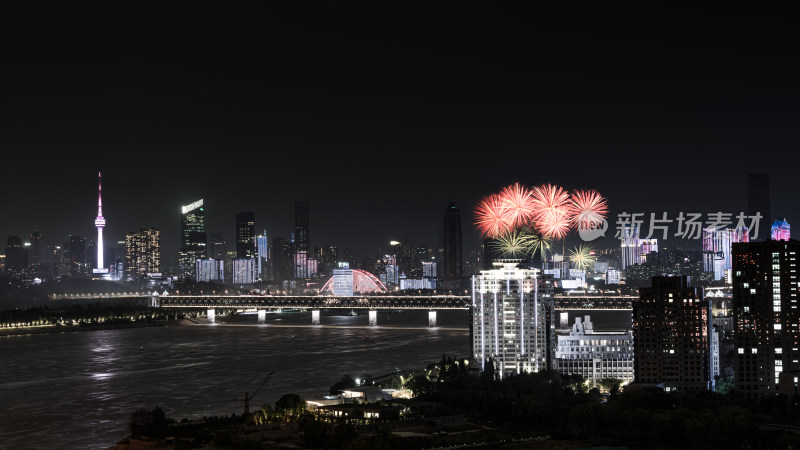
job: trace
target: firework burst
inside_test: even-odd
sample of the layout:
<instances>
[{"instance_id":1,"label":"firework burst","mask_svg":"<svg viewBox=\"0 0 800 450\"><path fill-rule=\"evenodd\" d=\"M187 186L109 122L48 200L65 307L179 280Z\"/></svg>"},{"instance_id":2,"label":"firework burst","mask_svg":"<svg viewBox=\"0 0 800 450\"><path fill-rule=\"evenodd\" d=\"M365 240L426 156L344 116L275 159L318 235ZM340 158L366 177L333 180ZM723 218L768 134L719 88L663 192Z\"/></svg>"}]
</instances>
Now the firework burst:
<instances>
[{"instance_id":1,"label":"firework burst","mask_svg":"<svg viewBox=\"0 0 800 450\"><path fill-rule=\"evenodd\" d=\"M506 233L499 236L494 240L490 244L495 252L502 258L527 258L532 252L535 241L535 237L531 234L529 230L523 228L511 230Z\"/></svg>"},{"instance_id":2,"label":"firework burst","mask_svg":"<svg viewBox=\"0 0 800 450\"><path fill-rule=\"evenodd\" d=\"M606 199L598 192L594 190L576 190L571 196L571 202L573 214L572 219L573 225L579 229L588 229L593 226L600 225L607 216L608 210Z\"/></svg>"},{"instance_id":3,"label":"firework burst","mask_svg":"<svg viewBox=\"0 0 800 450\"><path fill-rule=\"evenodd\" d=\"M532 200L532 194L531 190L518 183L508 186L501 190L499 196L503 205L507 211L511 227L518 227L526 225L530 222L534 214L534 206Z\"/></svg>"},{"instance_id":4,"label":"firework burst","mask_svg":"<svg viewBox=\"0 0 800 450\"><path fill-rule=\"evenodd\" d=\"M483 237L496 238L509 230L511 226L510 214L503 201L499 195L493 194L481 200L475 209L476 219L475 225L477 226Z\"/></svg>"},{"instance_id":5,"label":"firework burst","mask_svg":"<svg viewBox=\"0 0 800 450\"><path fill-rule=\"evenodd\" d=\"M537 187L532 190L531 199L533 210L533 221L536 229L542 233L547 237L553 239L563 239L572 227L573 208L568 192L559 186L547 184Z\"/></svg>"},{"instance_id":6,"label":"firework burst","mask_svg":"<svg viewBox=\"0 0 800 450\"><path fill-rule=\"evenodd\" d=\"M574 268L586 271L588 268L593 266L596 261L597 257L595 256L593 248L590 245L582 244L580 246L576 247L569 251L569 259Z\"/></svg>"},{"instance_id":7,"label":"firework burst","mask_svg":"<svg viewBox=\"0 0 800 450\"><path fill-rule=\"evenodd\" d=\"M552 246L552 239L551 239L543 234L527 229L531 237L531 248L530 252L532 257L538 252L543 261L545 258L545 252L549 250Z\"/></svg>"}]
</instances>

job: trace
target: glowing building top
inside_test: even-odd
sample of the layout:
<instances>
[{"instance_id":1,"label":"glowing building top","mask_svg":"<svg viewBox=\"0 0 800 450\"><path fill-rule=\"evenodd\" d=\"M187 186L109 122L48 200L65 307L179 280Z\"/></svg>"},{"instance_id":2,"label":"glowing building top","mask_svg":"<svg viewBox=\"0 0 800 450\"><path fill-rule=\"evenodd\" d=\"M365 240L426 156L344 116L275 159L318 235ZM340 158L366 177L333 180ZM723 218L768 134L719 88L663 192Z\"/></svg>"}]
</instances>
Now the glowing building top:
<instances>
[{"instance_id":1,"label":"glowing building top","mask_svg":"<svg viewBox=\"0 0 800 450\"><path fill-rule=\"evenodd\" d=\"M771 228L771 240L776 241L788 241L790 238L790 224L784 219L782 220L776 220L773 224Z\"/></svg>"}]
</instances>

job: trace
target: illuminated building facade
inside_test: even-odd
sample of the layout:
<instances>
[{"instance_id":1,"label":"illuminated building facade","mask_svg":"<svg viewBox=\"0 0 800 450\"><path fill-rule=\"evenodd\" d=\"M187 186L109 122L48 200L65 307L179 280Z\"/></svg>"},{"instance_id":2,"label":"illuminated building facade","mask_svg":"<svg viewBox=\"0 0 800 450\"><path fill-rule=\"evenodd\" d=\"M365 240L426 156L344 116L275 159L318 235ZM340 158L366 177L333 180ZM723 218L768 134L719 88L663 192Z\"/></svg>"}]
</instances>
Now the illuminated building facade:
<instances>
[{"instance_id":1,"label":"illuminated building facade","mask_svg":"<svg viewBox=\"0 0 800 450\"><path fill-rule=\"evenodd\" d=\"M198 259L196 262L196 281L201 282L224 282L224 276L225 272L224 267L224 260L210 259Z\"/></svg>"},{"instance_id":2,"label":"illuminated building facade","mask_svg":"<svg viewBox=\"0 0 800 450\"><path fill-rule=\"evenodd\" d=\"M179 255L180 275L185 278L195 278L196 260L207 258L207 237L205 228L204 211L204 205L203 198L188 205L182 206L181 235L181 244Z\"/></svg>"},{"instance_id":3,"label":"illuminated building facade","mask_svg":"<svg viewBox=\"0 0 800 450\"><path fill-rule=\"evenodd\" d=\"M582 321L580 317L575 317L575 323L569 332L557 334L557 347L555 355L555 368L560 373L568 375L580 375L595 385L604 378L612 378L621 380L625 382L632 382L634 378L634 352L632 331L594 331L590 316L586 315Z\"/></svg>"},{"instance_id":4,"label":"illuminated building facade","mask_svg":"<svg viewBox=\"0 0 800 450\"><path fill-rule=\"evenodd\" d=\"M725 227L708 227L703 229L702 234L703 268L705 272L714 273L714 280L719 280L725 278L725 274L731 270L732 266L732 244L739 242L748 242L749 239L747 227L743 227L736 229Z\"/></svg>"},{"instance_id":5,"label":"illuminated building facade","mask_svg":"<svg viewBox=\"0 0 800 450\"><path fill-rule=\"evenodd\" d=\"M487 370L490 358L498 376L503 377L514 373L533 372L548 369L550 330L548 317L553 305L553 283L549 277L543 277L540 270L519 267L519 261L503 260L495 262L494 269L482 271L472 278L472 339L473 357L480 363L482 370Z\"/></svg>"},{"instance_id":6,"label":"illuminated building facade","mask_svg":"<svg viewBox=\"0 0 800 450\"><path fill-rule=\"evenodd\" d=\"M649 254L654 252L658 252L658 239L639 239L639 263L642 263L646 261Z\"/></svg>"},{"instance_id":7,"label":"illuminated building facade","mask_svg":"<svg viewBox=\"0 0 800 450\"><path fill-rule=\"evenodd\" d=\"M621 266L622 270L631 265L641 264L641 255L639 241L639 226L634 224L635 225L626 225L622 228L620 240L621 242Z\"/></svg>"},{"instance_id":8,"label":"illuminated building facade","mask_svg":"<svg viewBox=\"0 0 800 450\"><path fill-rule=\"evenodd\" d=\"M161 276L160 257L160 230L157 228L142 228L139 233L127 233L125 237L125 276L130 279L157 278Z\"/></svg>"},{"instance_id":9,"label":"illuminated building facade","mask_svg":"<svg viewBox=\"0 0 800 450\"><path fill-rule=\"evenodd\" d=\"M688 277L684 276L652 277L652 287L639 289L640 299L633 301L633 333L635 345L634 370L636 383L664 383L666 391L697 391L713 389L713 370L711 301L704 298L702 288L690 287Z\"/></svg>"},{"instance_id":10,"label":"illuminated building facade","mask_svg":"<svg viewBox=\"0 0 800 450\"><path fill-rule=\"evenodd\" d=\"M333 294L336 296L353 296L353 270L349 268L349 263L339 263L339 267L333 270Z\"/></svg>"},{"instance_id":11,"label":"illuminated building facade","mask_svg":"<svg viewBox=\"0 0 800 450\"><path fill-rule=\"evenodd\" d=\"M256 254L257 250L255 238L255 217L254 213L250 211L242 212L236 214L236 250L238 258L249 259L256 259Z\"/></svg>"},{"instance_id":12,"label":"illuminated building facade","mask_svg":"<svg viewBox=\"0 0 800 450\"><path fill-rule=\"evenodd\" d=\"M771 229L771 240L776 241L788 241L790 238L790 226L788 222L784 219L780 220L777 220L772 224Z\"/></svg>"},{"instance_id":13,"label":"illuminated building facade","mask_svg":"<svg viewBox=\"0 0 800 450\"><path fill-rule=\"evenodd\" d=\"M267 268L267 264L270 258L269 253L269 243L266 230L263 230L262 234L256 236L257 260L257 271L261 280L266 280L268 277Z\"/></svg>"},{"instance_id":14,"label":"illuminated building facade","mask_svg":"<svg viewBox=\"0 0 800 450\"><path fill-rule=\"evenodd\" d=\"M800 242L795 240L781 241L769 240L762 242L738 243L733 245L733 310L735 357L734 363L735 389L749 398L776 394L778 385L786 377L791 385L800 370L800 311L798 303L798 255L800 251ZM794 395L797 384L793 384L788 396Z\"/></svg>"},{"instance_id":15,"label":"illuminated building facade","mask_svg":"<svg viewBox=\"0 0 800 450\"><path fill-rule=\"evenodd\" d=\"M254 259L236 258L232 262L232 282L235 284L253 284L256 280L256 268Z\"/></svg>"}]
</instances>

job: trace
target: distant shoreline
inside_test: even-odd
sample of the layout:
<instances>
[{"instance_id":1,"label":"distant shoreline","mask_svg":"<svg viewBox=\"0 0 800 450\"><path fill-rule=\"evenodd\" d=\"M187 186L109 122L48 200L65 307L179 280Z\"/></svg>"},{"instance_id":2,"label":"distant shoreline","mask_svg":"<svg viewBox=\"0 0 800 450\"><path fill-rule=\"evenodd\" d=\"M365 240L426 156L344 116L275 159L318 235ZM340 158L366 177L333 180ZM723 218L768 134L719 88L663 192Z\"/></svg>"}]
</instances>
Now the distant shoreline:
<instances>
[{"instance_id":1,"label":"distant shoreline","mask_svg":"<svg viewBox=\"0 0 800 450\"><path fill-rule=\"evenodd\" d=\"M29 327L7 328L0 329L0 337L20 336L69 332L106 330L117 329L138 328L157 327L192 324L192 321L185 320L170 320L146 322L138 322L111 324L66 325L62 326L43 326Z\"/></svg>"}]
</instances>

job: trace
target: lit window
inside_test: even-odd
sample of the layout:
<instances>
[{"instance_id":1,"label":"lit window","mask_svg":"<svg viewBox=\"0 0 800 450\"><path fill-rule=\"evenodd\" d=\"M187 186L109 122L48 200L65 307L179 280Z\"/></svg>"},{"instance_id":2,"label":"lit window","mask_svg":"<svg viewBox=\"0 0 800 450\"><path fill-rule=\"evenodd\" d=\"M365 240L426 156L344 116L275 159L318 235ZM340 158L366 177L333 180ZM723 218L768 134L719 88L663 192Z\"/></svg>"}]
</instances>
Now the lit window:
<instances>
[{"instance_id":1,"label":"lit window","mask_svg":"<svg viewBox=\"0 0 800 450\"><path fill-rule=\"evenodd\" d=\"M744 348L738 348L738 353L740 354L744 354Z\"/></svg>"}]
</instances>

